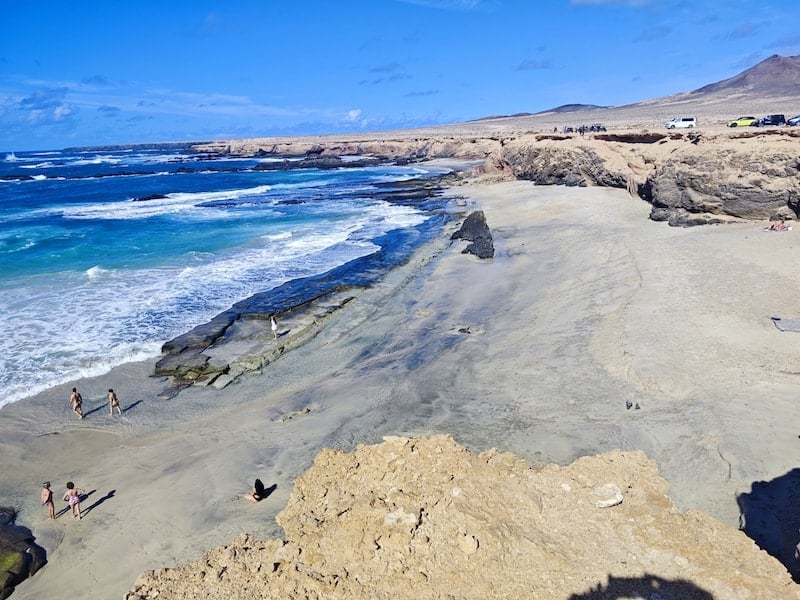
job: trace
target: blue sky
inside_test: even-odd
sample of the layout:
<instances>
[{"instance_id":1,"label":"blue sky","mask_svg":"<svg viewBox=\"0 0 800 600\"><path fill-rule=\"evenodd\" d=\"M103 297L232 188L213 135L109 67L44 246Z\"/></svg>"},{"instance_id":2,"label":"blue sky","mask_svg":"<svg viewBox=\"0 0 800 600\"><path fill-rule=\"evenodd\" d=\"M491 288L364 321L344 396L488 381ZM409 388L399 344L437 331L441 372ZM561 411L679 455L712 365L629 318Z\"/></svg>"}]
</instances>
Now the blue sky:
<instances>
[{"instance_id":1,"label":"blue sky","mask_svg":"<svg viewBox=\"0 0 800 600\"><path fill-rule=\"evenodd\" d=\"M619 105L690 90L731 76L773 54L800 55L797 0L241 0L38 1L0 0L0 150L57 149L70 146L369 131L425 126L521 112L534 112L570 103Z\"/></svg>"}]
</instances>

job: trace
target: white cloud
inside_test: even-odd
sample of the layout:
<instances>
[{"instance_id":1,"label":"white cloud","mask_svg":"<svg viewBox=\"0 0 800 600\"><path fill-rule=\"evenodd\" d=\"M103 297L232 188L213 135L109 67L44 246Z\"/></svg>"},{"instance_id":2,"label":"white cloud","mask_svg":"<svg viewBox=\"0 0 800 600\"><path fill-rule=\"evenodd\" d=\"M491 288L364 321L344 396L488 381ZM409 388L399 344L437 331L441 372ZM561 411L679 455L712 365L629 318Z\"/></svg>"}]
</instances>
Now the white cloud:
<instances>
[{"instance_id":1,"label":"white cloud","mask_svg":"<svg viewBox=\"0 0 800 600\"><path fill-rule=\"evenodd\" d=\"M355 123L361 121L363 113L361 109L353 109L347 112L346 122Z\"/></svg>"},{"instance_id":2,"label":"white cloud","mask_svg":"<svg viewBox=\"0 0 800 600\"><path fill-rule=\"evenodd\" d=\"M65 104L57 107L53 110L53 116L54 120L59 121L69 117L76 111L70 106Z\"/></svg>"}]
</instances>

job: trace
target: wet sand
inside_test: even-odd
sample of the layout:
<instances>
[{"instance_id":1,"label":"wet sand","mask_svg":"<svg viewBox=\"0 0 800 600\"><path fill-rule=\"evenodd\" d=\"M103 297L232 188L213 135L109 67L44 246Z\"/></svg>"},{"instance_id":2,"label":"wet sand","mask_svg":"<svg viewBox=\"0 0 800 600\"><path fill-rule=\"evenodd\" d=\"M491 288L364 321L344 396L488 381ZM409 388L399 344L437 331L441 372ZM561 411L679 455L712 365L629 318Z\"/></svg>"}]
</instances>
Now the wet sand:
<instances>
[{"instance_id":1,"label":"wet sand","mask_svg":"<svg viewBox=\"0 0 800 600\"><path fill-rule=\"evenodd\" d=\"M126 365L103 377L77 382L88 417L79 422L68 406L70 384L0 410L0 503L19 507L19 522L31 528L48 553L49 565L15 591L14 598L31 599L62 593L100 599L122 597L142 571L192 560L244 531L263 537L281 535L273 516L283 507L294 482L324 446L346 449L390 435L449 433L476 452L494 446L539 465L617 448L641 449L657 461L679 508L698 508L734 527L738 522L737 494L749 491L752 482L780 477L795 467L800 418L794 406L800 386L800 335L776 330L770 316L800 317L794 252L800 232L764 232L759 222L678 230L647 220L649 205L618 190L536 187L526 182L466 185L458 190L485 213L495 239L496 259L484 262L460 253L465 243L440 241L423 249L407 264L327 318L318 335L268 366L262 374L249 376L223 390L191 387L170 400L158 398L166 383L151 377L153 362ZM68 480L92 493L82 504L87 516L79 522L66 515L50 523L37 495L43 480L51 480L58 503ZM258 505L240 499L257 477L276 490ZM113 386L125 410L122 417L109 417L104 391Z\"/></svg>"}]
</instances>

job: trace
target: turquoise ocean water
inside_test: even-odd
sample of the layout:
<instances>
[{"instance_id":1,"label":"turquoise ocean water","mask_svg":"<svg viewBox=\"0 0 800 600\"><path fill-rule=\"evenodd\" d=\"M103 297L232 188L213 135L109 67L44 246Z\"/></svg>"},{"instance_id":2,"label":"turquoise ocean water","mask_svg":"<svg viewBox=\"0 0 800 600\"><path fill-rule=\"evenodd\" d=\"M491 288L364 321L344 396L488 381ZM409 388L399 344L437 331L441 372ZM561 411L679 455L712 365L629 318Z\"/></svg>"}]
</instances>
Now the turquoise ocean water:
<instances>
[{"instance_id":1,"label":"turquoise ocean water","mask_svg":"<svg viewBox=\"0 0 800 600\"><path fill-rule=\"evenodd\" d=\"M0 153L0 389L4 389L0 407L76 378L99 375L124 362L157 356L163 343L222 312L236 302L285 283L326 272L377 251L379 244L391 243L393 233L423 226L432 216L425 208L409 203L388 202L377 188L389 182L442 175L443 169L388 165L356 168L259 170L257 166L275 158L235 159L194 154L185 146L148 147Z\"/></svg>"}]
</instances>

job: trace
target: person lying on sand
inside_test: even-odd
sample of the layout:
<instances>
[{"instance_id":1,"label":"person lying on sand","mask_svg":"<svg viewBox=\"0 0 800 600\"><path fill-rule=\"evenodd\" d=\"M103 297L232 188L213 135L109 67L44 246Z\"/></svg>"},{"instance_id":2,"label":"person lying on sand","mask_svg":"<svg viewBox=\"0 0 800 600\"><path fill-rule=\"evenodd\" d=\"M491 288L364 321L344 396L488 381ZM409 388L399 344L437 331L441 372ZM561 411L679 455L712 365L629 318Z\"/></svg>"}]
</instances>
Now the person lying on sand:
<instances>
[{"instance_id":1,"label":"person lying on sand","mask_svg":"<svg viewBox=\"0 0 800 600\"><path fill-rule=\"evenodd\" d=\"M264 498L265 493L265 489L263 484L260 479L256 479L253 487L249 493L244 495L243 498L251 501L256 503L260 501Z\"/></svg>"},{"instance_id":2,"label":"person lying on sand","mask_svg":"<svg viewBox=\"0 0 800 600\"><path fill-rule=\"evenodd\" d=\"M783 220L773 223L768 227L763 230L767 231L786 231L792 229Z\"/></svg>"}]
</instances>

